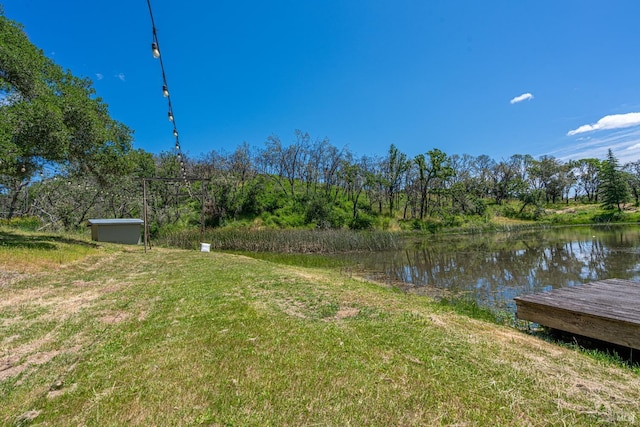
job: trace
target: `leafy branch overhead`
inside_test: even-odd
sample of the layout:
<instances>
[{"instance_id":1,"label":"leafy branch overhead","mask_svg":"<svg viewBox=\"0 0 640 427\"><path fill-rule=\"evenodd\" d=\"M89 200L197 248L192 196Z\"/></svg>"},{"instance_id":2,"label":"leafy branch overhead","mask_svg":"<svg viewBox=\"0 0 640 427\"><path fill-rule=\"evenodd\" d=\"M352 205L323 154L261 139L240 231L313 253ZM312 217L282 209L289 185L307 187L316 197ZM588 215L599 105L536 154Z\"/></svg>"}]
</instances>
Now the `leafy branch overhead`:
<instances>
[{"instance_id":1,"label":"leafy branch overhead","mask_svg":"<svg viewBox=\"0 0 640 427\"><path fill-rule=\"evenodd\" d=\"M120 160L131 148L131 131L125 126L110 118L107 106L96 94L89 79L74 76L70 71L62 69L31 43L20 25L0 13L0 186L14 190L26 184L46 166L59 170L75 170L100 176L118 170Z\"/></svg>"}]
</instances>

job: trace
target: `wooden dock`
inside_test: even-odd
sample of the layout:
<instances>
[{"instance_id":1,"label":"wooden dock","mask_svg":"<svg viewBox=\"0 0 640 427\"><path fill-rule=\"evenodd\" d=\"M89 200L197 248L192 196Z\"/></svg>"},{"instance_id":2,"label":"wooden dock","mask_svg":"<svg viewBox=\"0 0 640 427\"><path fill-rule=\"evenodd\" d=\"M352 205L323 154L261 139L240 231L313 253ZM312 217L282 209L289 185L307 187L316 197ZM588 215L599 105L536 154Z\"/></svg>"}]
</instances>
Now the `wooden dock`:
<instances>
[{"instance_id":1,"label":"wooden dock","mask_svg":"<svg viewBox=\"0 0 640 427\"><path fill-rule=\"evenodd\" d=\"M517 310L516 314L517 318L534 322L544 326L640 350L640 283L622 279L606 279L577 286L558 289L546 292L527 295L515 298Z\"/></svg>"}]
</instances>

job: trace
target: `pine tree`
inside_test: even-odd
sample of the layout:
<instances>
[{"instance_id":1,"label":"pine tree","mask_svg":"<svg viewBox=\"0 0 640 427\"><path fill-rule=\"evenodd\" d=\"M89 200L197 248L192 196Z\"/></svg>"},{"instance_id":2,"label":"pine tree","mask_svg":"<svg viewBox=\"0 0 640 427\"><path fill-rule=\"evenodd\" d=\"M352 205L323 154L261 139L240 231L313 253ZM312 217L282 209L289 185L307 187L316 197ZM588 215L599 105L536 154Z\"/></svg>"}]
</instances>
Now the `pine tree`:
<instances>
[{"instance_id":1,"label":"pine tree","mask_svg":"<svg viewBox=\"0 0 640 427\"><path fill-rule=\"evenodd\" d=\"M603 208L608 209L613 209L617 207L618 211L622 211L622 204L628 200L629 196L629 189L623 173L619 168L618 161L613 154L612 150L608 149L607 159L603 161L600 172L601 176L601 182L599 190Z\"/></svg>"}]
</instances>

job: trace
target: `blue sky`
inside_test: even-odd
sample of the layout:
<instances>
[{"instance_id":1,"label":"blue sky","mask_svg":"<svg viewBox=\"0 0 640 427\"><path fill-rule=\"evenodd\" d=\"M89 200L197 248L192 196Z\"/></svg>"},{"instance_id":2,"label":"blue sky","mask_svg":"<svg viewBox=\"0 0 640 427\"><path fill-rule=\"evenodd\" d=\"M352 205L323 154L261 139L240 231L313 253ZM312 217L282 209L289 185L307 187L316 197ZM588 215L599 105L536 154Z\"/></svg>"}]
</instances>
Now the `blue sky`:
<instances>
[{"instance_id":1,"label":"blue sky","mask_svg":"<svg viewBox=\"0 0 640 427\"><path fill-rule=\"evenodd\" d=\"M384 155L392 143L411 157L437 147L448 154L487 155L498 161L514 154L551 155L561 159L592 157L604 158L609 147L622 163L640 160L640 4L637 0L597 1L564 1L307 0L303 1L195 0L185 1L151 0L175 118L183 151L193 157L213 150L231 152L244 141L259 148L270 135L278 135L285 144L294 140L295 128L309 133L313 139L328 138L335 147L347 147L357 155ZM146 0L79 1L0 0L7 17L22 23L32 42L62 67L93 80L98 94L108 104L112 116L135 130L135 147L156 153L172 150L175 142L162 89L160 65L151 55L152 30Z\"/></svg>"}]
</instances>

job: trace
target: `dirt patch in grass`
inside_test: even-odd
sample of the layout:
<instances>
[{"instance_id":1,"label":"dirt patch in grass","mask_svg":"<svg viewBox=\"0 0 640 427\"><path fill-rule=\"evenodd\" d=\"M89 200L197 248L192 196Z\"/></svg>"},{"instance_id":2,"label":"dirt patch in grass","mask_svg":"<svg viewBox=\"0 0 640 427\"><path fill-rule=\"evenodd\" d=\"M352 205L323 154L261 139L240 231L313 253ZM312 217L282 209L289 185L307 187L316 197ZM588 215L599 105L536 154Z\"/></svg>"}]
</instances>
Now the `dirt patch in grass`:
<instances>
[{"instance_id":1,"label":"dirt patch in grass","mask_svg":"<svg viewBox=\"0 0 640 427\"><path fill-rule=\"evenodd\" d=\"M0 381L16 376L23 372L32 366L42 365L48 362L61 353L77 353L83 347L79 344L70 348L62 349L44 350L51 346L55 339L55 332L51 331L41 338L37 339L6 349L10 343L20 338L20 336L14 335L3 340L2 345L4 347L2 356L0 358Z\"/></svg>"},{"instance_id":2,"label":"dirt patch in grass","mask_svg":"<svg viewBox=\"0 0 640 427\"><path fill-rule=\"evenodd\" d=\"M18 426L27 425L33 422L41 413L41 411L37 410L31 410L33 411L28 411L22 414L16 418L15 423Z\"/></svg>"},{"instance_id":3,"label":"dirt patch in grass","mask_svg":"<svg viewBox=\"0 0 640 427\"><path fill-rule=\"evenodd\" d=\"M0 310L5 312L14 313L16 317L5 319L5 327L16 322L25 322L25 327L36 322L61 322L73 315L79 313L82 309L90 307L102 294L98 291L93 289L71 295L59 289L51 287L35 288L31 288L15 290L6 294L0 302ZM44 313L25 320L22 313L30 311L39 311L44 308Z\"/></svg>"},{"instance_id":4,"label":"dirt patch in grass","mask_svg":"<svg viewBox=\"0 0 640 427\"><path fill-rule=\"evenodd\" d=\"M53 399L61 396L65 394L70 393L76 390L77 389L77 385L76 383L72 384L68 387L65 386L64 383L60 383L60 385L58 389L58 385L53 386L47 394L47 398L49 399Z\"/></svg>"},{"instance_id":5,"label":"dirt patch in grass","mask_svg":"<svg viewBox=\"0 0 640 427\"><path fill-rule=\"evenodd\" d=\"M360 313L360 309L359 308L351 307L343 307L338 310L338 311L335 316L336 319L343 319L348 318L355 317Z\"/></svg>"},{"instance_id":6,"label":"dirt patch in grass","mask_svg":"<svg viewBox=\"0 0 640 427\"><path fill-rule=\"evenodd\" d=\"M0 289L8 287L15 283L20 281L29 277L29 275L25 273L21 273L12 271L4 271L0 270Z\"/></svg>"},{"instance_id":7,"label":"dirt patch in grass","mask_svg":"<svg viewBox=\"0 0 640 427\"><path fill-rule=\"evenodd\" d=\"M305 312L309 310L306 304L300 301L291 299L285 299L283 300L278 300L277 303L280 309L285 313L290 316L296 317L298 318L305 319L309 316Z\"/></svg>"},{"instance_id":8,"label":"dirt patch in grass","mask_svg":"<svg viewBox=\"0 0 640 427\"><path fill-rule=\"evenodd\" d=\"M58 350L48 351L36 351L32 354L25 355L34 345L36 343L19 347L0 360L0 381L4 381L5 379L17 376L31 367L35 365L42 365L50 361L56 356L62 352Z\"/></svg>"},{"instance_id":9,"label":"dirt patch in grass","mask_svg":"<svg viewBox=\"0 0 640 427\"><path fill-rule=\"evenodd\" d=\"M10 286L18 280L23 279L28 275L10 273L2 275L3 284L7 284L0 299L1 326L16 329L10 335L0 336L0 382L26 374L39 366L47 364L59 355L80 352L87 340L86 336L78 333L68 340L61 341L62 326L69 320L95 307L104 296L117 291L127 286L128 282L119 282L111 278L99 279L95 281L82 279L65 281L64 275L54 279L48 273L40 273L30 276L39 278L19 286ZM118 323L131 317L131 312L106 310L93 317L108 325ZM91 269L104 261L90 261L85 265L75 267Z\"/></svg>"},{"instance_id":10,"label":"dirt patch in grass","mask_svg":"<svg viewBox=\"0 0 640 427\"><path fill-rule=\"evenodd\" d=\"M41 300L52 292L52 288L48 287L32 287L24 289L14 289L9 292L5 292L0 300L0 310L20 307L24 305L30 305L37 301Z\"/></svg>"},{"instance_id":11,"label":"dirt patch in grass","mask_svg":"<svg viewBox=\"0 0 640 427\"><path fill-rule=\"evenodd\" d=\"M107 294L115 292L125 287L128 283L119 283L112 280L105 282L76 281L72 282L70 287L46 286L32 286L27 288L17 289L5 293L0 301L0 310L4 311L20 313L20 309L29 308L45 308L48 312L39 317L39 320L48 320L61 321L78 312L93 305L95 301Z\"/></svg>"},{"instance_id":12,"label":"dirt patch in grass","mask_svg":"<svg viewBox=\"0 0 640 427\"><path fill-rule=\"evenodd\" d=\"M121 311L119 312L115 312L106 314L101 317L100 316L100 321L107 324L116 324L124 321L130 318L131 314L127 312Z\"/></svg>"}]
</instances>

